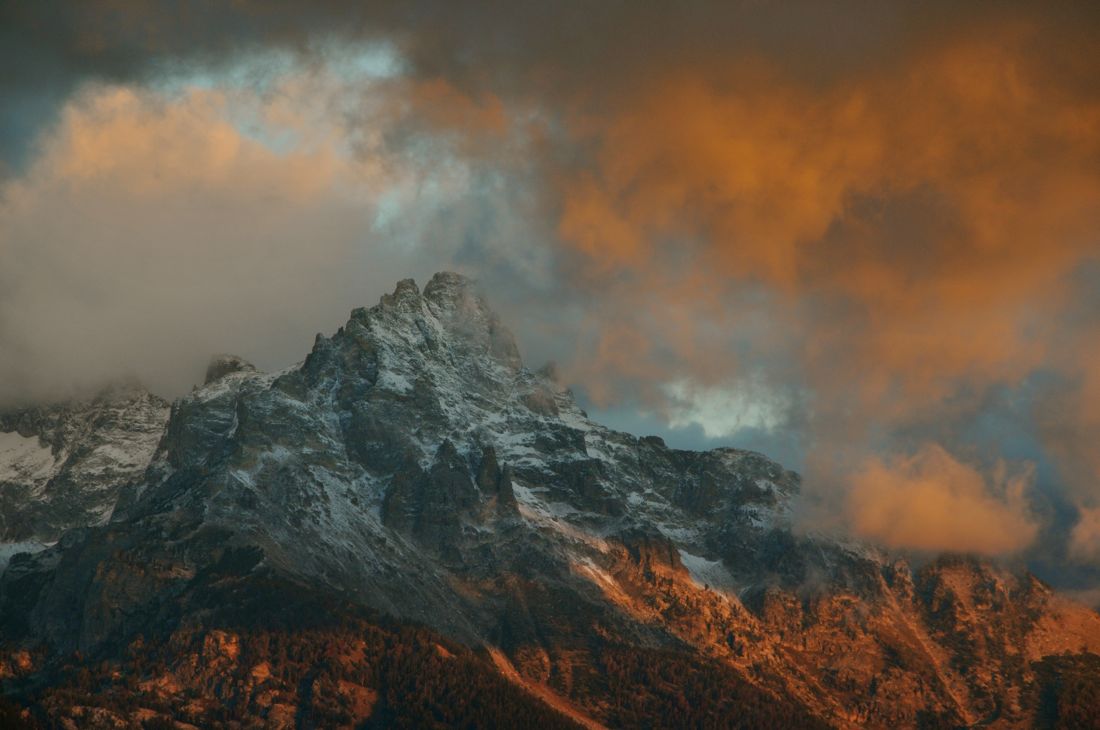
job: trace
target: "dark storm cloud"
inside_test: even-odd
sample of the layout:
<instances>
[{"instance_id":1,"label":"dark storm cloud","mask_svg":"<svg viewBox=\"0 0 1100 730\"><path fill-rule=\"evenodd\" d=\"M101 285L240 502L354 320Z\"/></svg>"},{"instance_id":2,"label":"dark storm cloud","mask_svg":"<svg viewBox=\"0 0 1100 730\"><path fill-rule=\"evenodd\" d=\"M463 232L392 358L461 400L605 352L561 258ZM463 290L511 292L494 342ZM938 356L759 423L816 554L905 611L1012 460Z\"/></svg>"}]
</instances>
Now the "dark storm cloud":
<instances>
[{"instance_id":1,"label":"dark storm cloud","mask_svg":"<svg viewBox=\"0 0 1100 730\"><path fill-rule=\"evenodd\" d=\"M418 75L444 78L464 89L490 88L496 93L592 100L645 82L650 74L669 65L706 63L738 56L765 56L803 79L819 80L895 61L916 46L962 34L992 16L1001 20L1022 14L1027 3L894 2L890 3L743 0L739 2L543 2L413 0L368 2L256 0L178 2L129 0L8 2L0 5L0 94L6 111L0 119L0 156L10 168L25 165L38 132L55 119L58 106L86 80L129 81L146 79L178 61L217 66L258 47L282 47L306 53L317 39L383 40L398 46ZM1093 4L1052 3L1040 16L1059 35L1086 33L1100 14Z\"/></svg>"}]
</instances>

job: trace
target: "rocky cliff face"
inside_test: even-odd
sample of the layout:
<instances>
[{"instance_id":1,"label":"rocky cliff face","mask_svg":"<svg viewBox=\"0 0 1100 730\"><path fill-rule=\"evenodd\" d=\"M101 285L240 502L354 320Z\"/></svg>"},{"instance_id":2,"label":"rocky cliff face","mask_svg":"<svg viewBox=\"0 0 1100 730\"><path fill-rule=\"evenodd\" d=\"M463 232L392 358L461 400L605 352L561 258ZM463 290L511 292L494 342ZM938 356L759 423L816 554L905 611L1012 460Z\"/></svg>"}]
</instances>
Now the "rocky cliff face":
<instances>
[{"instance_id":1,"label":"rocky cliff face","mask_svg":"<svg viewBox=\"0 0 1100 730\"><path fill-rule=\"evenodd\" d=\"M6 563L10 553L55 542L65 529L101 524L110 518L121 489L143 475L157 446L169 414L169 404L134 384L111 387L90 399L0 412L0 565Z\"/></svg>"},{"instance_id":2,"label":"rocky cliff face","mask_svg":"<svg viewBox=\"0 0 1100 730\"><path fill-rule=\"evenodd\" d=\"M319 337L304 362L279 373L262 373L230 357L211 369L205 385L173 405L162 440L140 476L121 487L108 523L68 532L54 548L14 558L0 581L0 626L10 651L38 658L0 666L17 692L58 681L59 656L104 657L132 670L134 637L189 637L224 628L226 600L266 611L254 598L274 585L420 625L471 648L493 671L574 722L590 726L682 723L722 725L739 710L721 704L734 696L749 727L779 706L791 709L786 721L848 727L986 724L1027 727L1039 713L1037 662L1048 655L1100 651L1100 616L1058 597L1033 578L1008 575L972 559L946 558L917 569L872 547L793 533L789 515L799 477L760 455L728 448L702 453L669 449L659 440L614 432L593 422L549 375L524 368L513 338L468 279L439 273L421 290L404 280L374 308L357 310L333 337ZM162 706L177 708L185 697L162 666L164 681L141 690ZM20 463L28 476L42 468L32 455ZM203 701L229 703L213 689ZM272 690L261 680L247 692Z\"/></svg>"}]
</instances>

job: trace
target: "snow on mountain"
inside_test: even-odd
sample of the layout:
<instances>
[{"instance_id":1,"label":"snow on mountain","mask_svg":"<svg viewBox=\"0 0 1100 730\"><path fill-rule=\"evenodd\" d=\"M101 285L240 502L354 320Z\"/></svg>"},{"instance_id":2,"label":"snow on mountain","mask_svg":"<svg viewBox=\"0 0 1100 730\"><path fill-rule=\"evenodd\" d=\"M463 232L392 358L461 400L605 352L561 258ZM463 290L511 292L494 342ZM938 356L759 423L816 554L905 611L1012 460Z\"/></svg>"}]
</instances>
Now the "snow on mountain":
<instances>
[{"instance_id":1,"label":"snow on mountain","mask_svg":"<svg viewBox=\"0 0 1100 730\"><path fill-rule=\"evenodd\" d=\"M32 485L32 492L38 491L53 473L56 460L50 448L42 445L38 437L25 437L17 432L0 433L0 482L14 482Z\"/></svg>"},{"instance_id":2,"label":"snow on mountain","mask_svg":"<svg viewBox=\"0 0 1100 730\"><path fill-rule=\"evenodd\" d=\"M122 487L143 474L161 437L169 412L168 404L137 386L125 385L107 389L89 399L21 409L0 413L0 544L22 542L31 545L56 541L65 529L102 523L109 518Z\"/></svg>"}]
</instances>

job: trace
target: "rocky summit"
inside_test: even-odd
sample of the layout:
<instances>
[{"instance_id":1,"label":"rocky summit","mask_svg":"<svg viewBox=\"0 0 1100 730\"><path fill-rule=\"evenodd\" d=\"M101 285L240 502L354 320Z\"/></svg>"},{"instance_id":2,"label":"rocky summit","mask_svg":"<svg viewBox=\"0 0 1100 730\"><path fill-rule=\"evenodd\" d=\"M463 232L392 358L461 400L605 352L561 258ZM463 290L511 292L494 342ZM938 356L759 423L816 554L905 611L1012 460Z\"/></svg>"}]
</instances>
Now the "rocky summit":
<instances>
[{"instance_id":1,"label":"rocky summit","mask_svg":"<svg viewBox=\"0 0 1100 730\"><path fill-rule=\"evenodd\" d=\"M442 272L420 290L411 279L316 343L301 364L268 374L231 355L215 359L202 386L169 406L143 391L0 416L0 539L21 546L0 577L0 668L8 721L34 727L213 727L254 728L436 726L551 727L1031 727L1067 723L1096 707L1100 667L1100 615L1051 591L1039 581L965 556L945 556L918 567L873 546L793 531L790 517L800 477L760 454L728 448L699 452L670 449L660 439L617 432L594 423L548 372L525 368L512 334L468 278Z\"/></svg>"}]
</instances>

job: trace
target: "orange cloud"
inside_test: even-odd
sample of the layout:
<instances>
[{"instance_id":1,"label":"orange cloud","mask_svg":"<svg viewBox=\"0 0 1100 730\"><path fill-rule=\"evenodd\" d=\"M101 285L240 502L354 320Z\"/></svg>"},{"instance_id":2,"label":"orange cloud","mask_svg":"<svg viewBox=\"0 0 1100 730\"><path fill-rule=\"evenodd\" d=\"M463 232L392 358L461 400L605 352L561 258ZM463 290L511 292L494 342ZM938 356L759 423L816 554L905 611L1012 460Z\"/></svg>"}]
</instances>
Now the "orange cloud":
<instances>
[{"instance_id":1,"label":"orange cloud","mask_svg":"<svg viewBox=\"0 0 1100 730\"><path fill-rule=\"evenodd\" d=\"M1095 561L1100 560L1100 508L1081 507L1079 520L1071 531L1069 544L1071 556L1086 561Z\"/></svg>"},{"instance_id":2,"label":"orange cloud","mask_svg":"<svg viewBox=\"0 0 1100 730\"><path fill-rule=\"evenodd\" d=\"M297 145L283 153L244 135L231 121L232 100L226 92L191 89L175 99L140 92L128 87L104 87L87 92L67 107L47 153L31 172L40 178L47 176L67 179L72 185L104 184L134 198L173 198L185 190L221 189L230 196L235 188L252 193L258 183L268 182L269 194L296 201L319 196L340 182L350 182L347 166L334 144ZM294 133L306 131L301 121L284 118L282 131Z\"/></svg>"},{"instance_id":3,"label":"orange cloud","mask_svg":"<svg viewBox=\"0 0 1100 730\"><path fill-rule=\"evenodd\" d=\"M1064 380L1050 392L1044 393L1035 410L1037 425L1044 444L1058 466L1068 498L1079 510L1079 518L1070 535L1070 554L1077 559L1100 561L1100 371L1096 368L1100 359L1100 323L1096 319L1100 312L1094 312L1082 325L1090 331L1085 336L1074 339L1058 353L1057 367Z\"/></svg>"},{"instance_id":4,"label":"orange cloud","mask_svg":"<svg viewBox=\"0 0 1100 730\"><path fill-rule=\"evenodd\" d=\"M697 67L671 71L611 108L599 124L586 116L585 129L597 151L595 169L583 171L565 183L559 232L590 264L589 277L664 265L667 248L692 246L696 270L712 273L715 282L760 280L798 300L812 296L848 304L853 329L838 348L833 333L819 331L814 321L792 323L807 330L807 353L863 366L870 381L885 378L921 399L943 396L945 381L961 376L1003 381L1017 379L1044 360L1044 343L1027 328L1046 295L1085 253L1097 250L1092 232L1100 222L1100 102L1071 96L1022 52L1030 38L1025 29L1011 28L977 41L936 49L897 66L816 88L795 84L752 63L715 73Z\"/></svg>"},{"instance_id":5,"label":"orange cloud","mask_svg":"<svg viewBox=\"0 0 1100 730\"><path fill-rule=\"evenodd\" d=\"M1010 477L1002 464L989 481L975 468L960 462L938 445L927 445L914 455L885 462L876 458L869 459L853 478L847 504L849 519L857 535L890 547L926 551L950 551L994 555L1016 552L1032 544L1038 532L1038 525L1027 508L1023 493L1033 479L1030 470Z\"/></svg>"}]
</instances>

